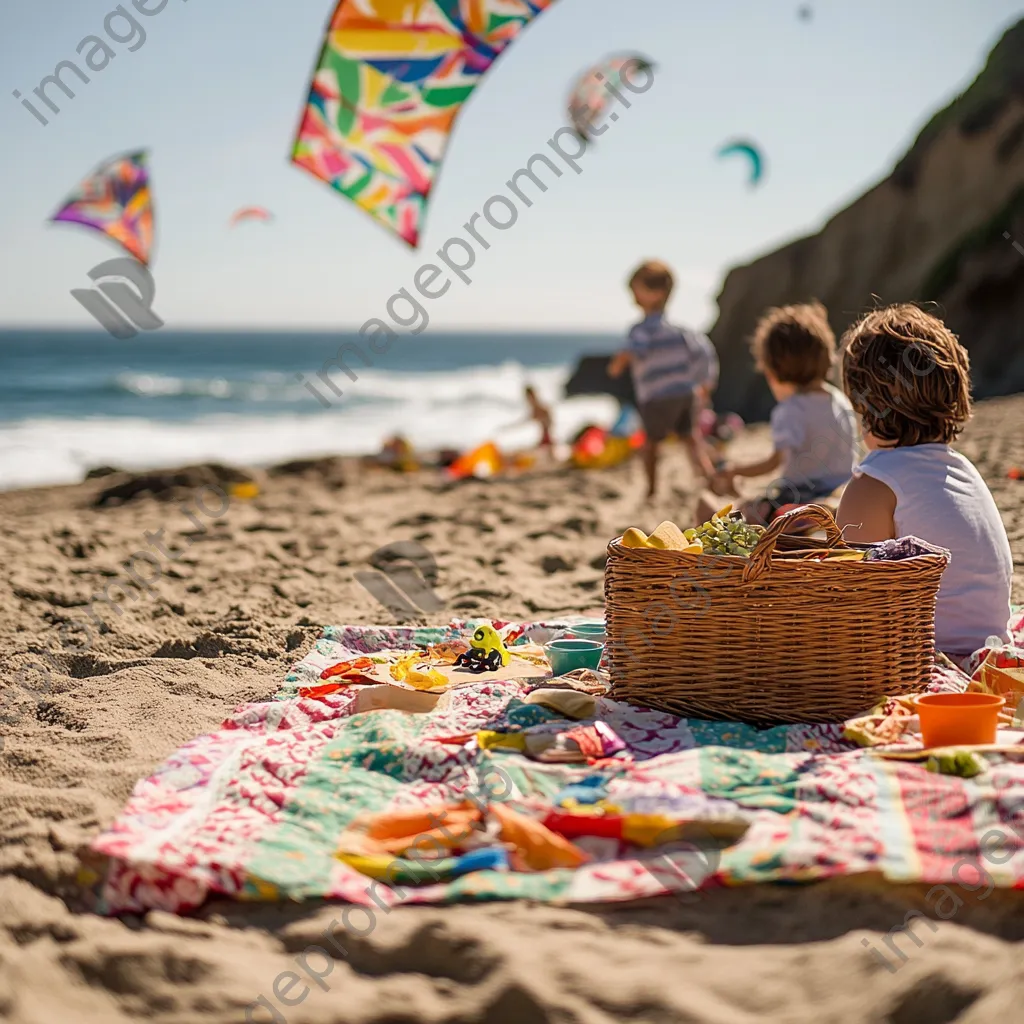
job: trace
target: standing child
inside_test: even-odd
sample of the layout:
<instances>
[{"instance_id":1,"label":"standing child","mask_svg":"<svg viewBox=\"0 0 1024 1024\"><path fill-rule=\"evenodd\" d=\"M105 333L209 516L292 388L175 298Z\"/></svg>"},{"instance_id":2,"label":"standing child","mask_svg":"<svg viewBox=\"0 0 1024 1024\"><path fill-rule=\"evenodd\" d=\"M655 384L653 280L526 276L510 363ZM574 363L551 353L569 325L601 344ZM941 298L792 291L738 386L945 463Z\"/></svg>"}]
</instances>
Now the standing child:
<instances>
[{"instance_id":1,"label":"standing child","mask_svg":"<svg viewBox=\"0 0 1024 1024\"><path fill-rule=\"evenodd\" d=\"M529 420L536 423L541 429L541 438L539 444L540 448L550 453L553 448L553 439L552 435L553 417L549 408L541 402L533 386L526 386L524 394L530 409Z\"/></svg>"},{"instance_id":2,"label":"standing child","mask_svg":"<svg viewBox=\"0 0 1024 1024\"><path fill-rule=\"evenodd\" d=\"M811 503L827 497L850 479L856 459L857 431L855 411L843 393L826 381L835 360L836 343L825 309L819 302L768 309L756 326L751 345L758 371L763 374L777 402L770 418L773 452L764 459L741 465L725 465L716 479L716 491L735 493L735 477L759 477L781 469L781 473L764 497L743 505L746 520L766 525L782 505ZM697 510L697 522L706 522L716 507L703 498Z\"/></svg>"},{"instance_id":3,"label":"standing child","mask_svg":"<svg viewBox=\"0 0 1024 1024\"><path fill-rule=\"evenodd\" d=\"M868 313L843 336L843 382L861 422L868 452L843 495L837 519L848 540L869 542L910 535L950 550L951 559L942 576L935 614L936 646L954 659L965 657L984 646L991 635L1007 643L1013 568L1008 538L993 497L974 464L950 446L971 416L968 355L955 336L939 319L908 303Z\"/></svg>"},{"instance_id":4,"label":"standing child","mask_svg":"<svg viewBox=\"0 0 1024 1024\"><path fill-rule=\"evenodd\" d=\"M707 481L714 475L714 468L697 426L696 411L698 389L710 390L717 381L718 360L710 340L698 333L669 323L664 314L674 286L672 271L662 262L649 261L641 265L629 279L629 287L645 318L630 330L628 348L614 357L609 364L609 375L614 378L631 369L639 410L646 436L644 459L649 499L656 494L659 445L673 432L683 443L695 473Z\"/></svg>"},{"instance_id":5,"label":"standing child","mask_svg":"<svg viewBox=\"0 0 1024 1024\"><path fill-rule=\"evenodd\" d=\"M532 386L527 385L524 389L524 396L529 410L525 417L508 424L506 429L531 423L535 423L541 428L541 437L537 448L546 453L549 459L554 457L554 441L552 433L553 425L553 416L549 407L542 402Z\"/></svg>"}]
</instances>

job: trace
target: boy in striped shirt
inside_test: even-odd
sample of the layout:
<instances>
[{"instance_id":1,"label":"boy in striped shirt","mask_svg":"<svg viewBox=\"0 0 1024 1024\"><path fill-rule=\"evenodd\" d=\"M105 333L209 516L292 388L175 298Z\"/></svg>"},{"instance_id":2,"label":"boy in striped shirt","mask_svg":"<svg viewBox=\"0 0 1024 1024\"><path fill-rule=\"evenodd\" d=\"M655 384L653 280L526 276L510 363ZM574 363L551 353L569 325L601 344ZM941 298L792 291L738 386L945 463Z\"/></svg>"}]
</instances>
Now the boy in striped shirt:
<instances>
[{"instance_id":1,"label":"boy in striped shirt","mask_svg":"<svg viewBox=\"0 0 1024 1024\"><path fill-rule=\"evenodd\" d=\"M665 309L674 286L672 271L660 261L647 261L636 270L628 282L635 301L645 318L630 330L628 348L614 357L609 366L609 376L617 377L630 367L640 413L647 438L644 453L649 499L656 495L658 446L672 433L677 434L684 445L695 473L707 483L714 477L715 470L697 426L697 414L718 382L719 363L713 345L705 335L670 324L665 318Z\"/></svg>"}]
</instances>

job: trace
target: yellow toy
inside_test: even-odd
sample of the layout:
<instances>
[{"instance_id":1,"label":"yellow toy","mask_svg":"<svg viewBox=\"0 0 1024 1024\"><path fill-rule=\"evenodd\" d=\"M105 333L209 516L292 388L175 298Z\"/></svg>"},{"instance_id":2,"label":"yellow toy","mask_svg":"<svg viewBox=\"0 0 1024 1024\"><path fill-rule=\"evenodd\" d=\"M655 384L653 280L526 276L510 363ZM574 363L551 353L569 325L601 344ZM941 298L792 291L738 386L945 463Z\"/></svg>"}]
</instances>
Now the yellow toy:
<instances>
[{"instance_id":1,"label":"yellow toy","mask_svg":"<svg viewBox=\"0 0 1024 1024\"><path fill-rule=\"evenodd\" d=\"M422 660L422 655L417 652L403 657L390 668L390 675L397 681L404 682L418 690L432 690L446 687L449 682L444 675L433 669L423 671L415 667L416 663Z\"/></svg>"},{"instance_id":2,"label":"yellow toy","mask_svg":"<svg viewBox=\"0 0 1024 1024\"><path fill-rule=\"evenodd\" d=\"M509 665L511 655L497 631L491 625L481 625L474 632L470 642L470 649L461 655L455 662L456 666L469 668L473 672L497 671L501 667Z\"/></svg>"}]
</instances>

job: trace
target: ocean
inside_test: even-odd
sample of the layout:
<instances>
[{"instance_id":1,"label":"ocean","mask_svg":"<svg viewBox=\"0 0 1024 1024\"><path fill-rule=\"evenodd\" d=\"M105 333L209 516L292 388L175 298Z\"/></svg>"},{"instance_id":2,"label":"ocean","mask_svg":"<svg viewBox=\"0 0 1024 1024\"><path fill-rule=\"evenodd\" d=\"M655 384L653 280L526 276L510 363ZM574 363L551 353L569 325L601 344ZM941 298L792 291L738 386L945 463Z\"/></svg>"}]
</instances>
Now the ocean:
<instances>
[{"instance_id":1,"label":"ocean","mask_svg":"<svg viewBox=\"0 0 1024 1024\"><path fill-rule=\"evenodd\" d=\"M361 342L358 336L327 332L176 332L164 329L123 342L101 333L7 329L0 331L0 488L78 482L89 468L105 465L134 470L213 460L244 465L265 465L297 456L373 453L387 436L401 431L422 448L463 448L492 439L509 450L537 443L535 425L510 426L527 415L522 390L528 382L555 407L555 435L565 441L588 422L611 423L618 408L610 398L562 398L563 385L580 354L614 352L621 335L432 333L397 338L385 354L370 353L374 364L365 368L357 355L347 361L358 379L333 371L340 398L322 385L315 375L344 342ZM298 377L311 381L331 404L326 408Z\"/></svg>"}]
</instances>

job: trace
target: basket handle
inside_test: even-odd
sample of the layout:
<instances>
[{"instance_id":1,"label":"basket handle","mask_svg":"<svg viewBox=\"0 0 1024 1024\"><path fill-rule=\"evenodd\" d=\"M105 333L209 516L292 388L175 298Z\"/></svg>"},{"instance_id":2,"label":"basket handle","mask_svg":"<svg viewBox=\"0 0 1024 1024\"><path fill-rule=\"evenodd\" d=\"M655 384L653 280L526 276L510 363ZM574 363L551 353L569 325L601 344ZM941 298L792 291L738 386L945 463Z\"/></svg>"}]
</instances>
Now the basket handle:
<instances>
[{"instance_id":1,"label":"basket handle","mask_svg":"<svg viewBox=\"0 0 1024 1024\"><path fill-rule=\"evenodd\" d=\"M790 510L776 518L768 527L749 557L749 563L744 570L744 582L753 582L762 576L770 567L778 538L790 523L801 520L810 520L826 531L829 547L849 548L830 510L822 505L810 504Z\"/></svg>"}]
</instances>

